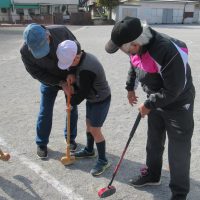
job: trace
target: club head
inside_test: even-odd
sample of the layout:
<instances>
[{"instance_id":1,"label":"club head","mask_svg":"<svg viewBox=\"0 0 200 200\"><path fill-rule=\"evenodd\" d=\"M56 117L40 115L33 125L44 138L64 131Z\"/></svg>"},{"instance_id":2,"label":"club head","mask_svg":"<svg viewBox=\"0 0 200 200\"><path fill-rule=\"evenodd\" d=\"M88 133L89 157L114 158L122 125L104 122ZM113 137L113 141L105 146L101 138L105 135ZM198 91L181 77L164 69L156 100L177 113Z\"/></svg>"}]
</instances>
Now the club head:
<instances>
[{"instance_id":1,"label":"club head","mask_svg":"<svg viewBox=\"0 0 200 200\"><path fill-rule=\"evenodd\" d=\"M69 156L71 157L62 157L61 159L61 163L66 166L69 165L73 164L75 161L75 157L73 156Z\"/></svg>"},{"instance_id":2,"label":"club head","mask_svg":"<svg viewBox=\"0 0 200 200\"><path fill-rule=\"evenodd\" d=\"M10 159L10 154L6 153L3 153L3 155L0 155L0 160L7 161Z\"/></svg>"},{"instance_id":3,"label":"club head","mask_svg":"<svg viewBox=\"0 0 200 200\"><path fill-rule=\"evenodd\" d=\"M113 186L110 186L103 188L98 191L98 196L101 198L105 198L112 195L116 192L116 188Z\"/></svg>"}]
</instances>

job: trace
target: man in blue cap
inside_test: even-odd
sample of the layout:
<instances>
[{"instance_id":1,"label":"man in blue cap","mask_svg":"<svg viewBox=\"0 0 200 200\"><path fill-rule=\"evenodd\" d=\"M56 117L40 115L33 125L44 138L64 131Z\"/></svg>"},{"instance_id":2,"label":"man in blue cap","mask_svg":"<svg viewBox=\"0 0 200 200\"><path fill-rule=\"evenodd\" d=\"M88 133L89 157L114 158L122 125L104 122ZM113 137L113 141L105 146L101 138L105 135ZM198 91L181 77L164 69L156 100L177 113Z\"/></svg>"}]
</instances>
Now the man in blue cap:
<instances>
[{"instance_id":1,"label":"man in blue cap","mask_svg":"<svg viewBox=\"0 0 200 200\"><path fill-rule=\"evenodd\" d=\"M24 43L20 51L22 60L28 73L35 79L39 80L42 83L40 88L41 94L40 109L37 121L36 132L37 155L41 158L46 158L48 155L47 145L49 141L49 137L51 130L52 125L53 109L54 104L58 91L62 89L64 92L66 89L66 79L69 74L69 70L62 70L58 68L57 63L56 51L58 44L65 40L69 39L75 41L77 41L75 36L65 26L59 25L44 26L34 23L27 25L24 31L23 36L25 42ZM77 108L78 107L74 106L71 112L71 139L70 144L71 151L75 151L77 147L75 140L77 133L77 125L78 113ZM65 126L64 134L66 139L67 135L67 129ZM73 77L72 73L71 75L72 79Z\"/></svg>"}]
</instances>

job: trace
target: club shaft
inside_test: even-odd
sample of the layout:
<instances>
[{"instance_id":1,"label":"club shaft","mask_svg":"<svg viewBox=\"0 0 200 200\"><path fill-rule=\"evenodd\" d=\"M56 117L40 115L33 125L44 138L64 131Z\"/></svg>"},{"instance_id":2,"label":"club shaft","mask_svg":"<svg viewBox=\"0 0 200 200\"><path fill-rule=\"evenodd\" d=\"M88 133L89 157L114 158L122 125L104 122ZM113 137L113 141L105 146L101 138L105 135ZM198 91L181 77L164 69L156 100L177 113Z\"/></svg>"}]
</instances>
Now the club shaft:
<instances>
[{"instance_id":1,"label":"club shaft","mask_svg":"<svg viewBox=\"0 0 200 200\"><path fill-rule=\"evenodd\" d=\"M108 183L108 187L111 186L114 179L118 171L123 159L128 147L133 136L136 130L141 118L141 114L139 113L137 116L136 120L131 131L127 142L122 154L118 163L116 167L112 176L112 178L109 184Z\"/></svg>"},{"instance_id":2,"label":"club shaft","mask_svg":"<svg viewBox=\"0 0 200 200\"><path fill-rule=\"evenodd\" d=\"M0 156L4 156L4 154L2 150L0 148Z\"/></svg>"}]
</instances>

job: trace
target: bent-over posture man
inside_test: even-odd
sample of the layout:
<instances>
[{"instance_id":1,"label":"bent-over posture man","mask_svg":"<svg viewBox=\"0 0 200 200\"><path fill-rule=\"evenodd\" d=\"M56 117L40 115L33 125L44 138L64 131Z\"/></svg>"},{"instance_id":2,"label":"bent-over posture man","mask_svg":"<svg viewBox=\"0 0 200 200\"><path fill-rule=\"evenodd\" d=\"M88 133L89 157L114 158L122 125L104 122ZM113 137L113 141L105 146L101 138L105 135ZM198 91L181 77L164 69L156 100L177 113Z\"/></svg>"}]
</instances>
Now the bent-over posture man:
<instances>
[{"instance_id":1,"label":"bent-over posture man","mask_svg":"<svg viewBox=\"0 0 200 200\"><path fill-rule=\"evenodd\" d=\"M25 42L20 50L22 59L26 69L31 76L41 82L40 90L41 94L40 109L37 121L36 132L37 155L41 158L46 158L48 154L47 147L52 126L53 108L56 97L59 90L66 90L66 79L69 73L67 70L60 70L57 65L56 51L58 44L67 39L76 40L75 36L64 26L59 25L43 26L38 24L32 23L27 26L24 31L23 36ZM77 133L77 123L78 115L77 108L78 107L74 106L71 112L71 144L70 146L72 151L76 150L77 146L75 140ZM64 131L65 139L67 136L67 128L65 128Z\"/></svg>"}]
</instances>

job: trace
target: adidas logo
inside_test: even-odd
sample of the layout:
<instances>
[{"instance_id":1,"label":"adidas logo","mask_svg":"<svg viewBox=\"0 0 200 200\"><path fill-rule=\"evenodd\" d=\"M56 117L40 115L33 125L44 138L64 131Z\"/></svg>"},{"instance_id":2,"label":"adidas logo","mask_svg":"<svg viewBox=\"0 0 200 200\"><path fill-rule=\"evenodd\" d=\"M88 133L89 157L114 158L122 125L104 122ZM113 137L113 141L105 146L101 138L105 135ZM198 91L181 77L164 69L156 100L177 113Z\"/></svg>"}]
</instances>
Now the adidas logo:
<instances>
[{"instance_id":1,"label":"adidas logo","mask_svg":"<svg viewBox=\"0 0 200 200\"><path fill-rule=\"evenodd\" d=\"M191 104L186 104L183 106L187 111L189 109L190 105Z\"/></svg>"}]
</instances>

